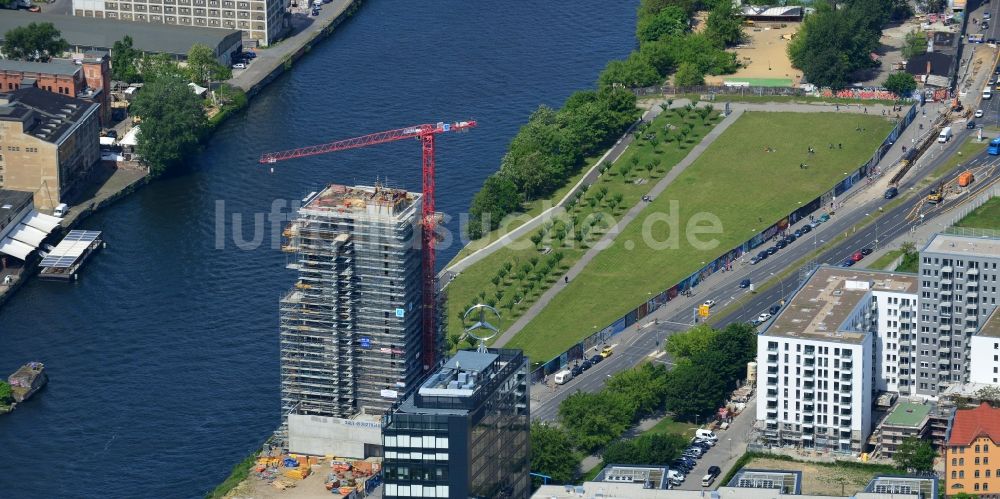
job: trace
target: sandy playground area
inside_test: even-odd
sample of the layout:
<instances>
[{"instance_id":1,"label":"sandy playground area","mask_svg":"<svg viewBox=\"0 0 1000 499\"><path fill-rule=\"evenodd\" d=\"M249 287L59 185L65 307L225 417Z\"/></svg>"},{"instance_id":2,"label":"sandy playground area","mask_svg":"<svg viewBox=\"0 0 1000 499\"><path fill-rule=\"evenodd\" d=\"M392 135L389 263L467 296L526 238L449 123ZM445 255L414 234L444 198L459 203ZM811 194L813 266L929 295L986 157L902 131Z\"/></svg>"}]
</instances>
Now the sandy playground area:
<instances>
[{"instance_id":1,"label":"sandy playground area","mask_svg":"<svg viewBox=\"0 0 1000 499\"><path fill-rule=\"evenodd\" d=\"M752 86L798 86L801 79L801 72L793 68L787 54L787 47L790 37L797 32L801 23L780 23L760 22L753 26L745 26L745 32L748 37L747 43L736 48L737 60L742 66L735 74L705 77L707 85L721 85L727 81L732 83L745 82Z\"/></svg>"}]
</instances>

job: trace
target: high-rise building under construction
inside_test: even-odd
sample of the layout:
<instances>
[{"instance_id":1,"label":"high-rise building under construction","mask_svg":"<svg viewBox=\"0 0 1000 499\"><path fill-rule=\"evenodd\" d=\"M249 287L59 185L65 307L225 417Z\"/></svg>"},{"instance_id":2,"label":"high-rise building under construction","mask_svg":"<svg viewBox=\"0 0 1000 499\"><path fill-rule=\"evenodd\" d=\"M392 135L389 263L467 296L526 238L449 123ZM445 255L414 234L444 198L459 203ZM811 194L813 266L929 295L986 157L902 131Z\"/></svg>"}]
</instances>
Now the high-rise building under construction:
<instances>
[{"instance_id":1,"label":"high-rise building under construction","mask_svg":"<svg viewBox=\"0 0 1000 499\"><path fill-rule=\"evenodd\" d=\"M422 372L421 313L420 194L378 186L372 187L331 185L317 194L307 197L295 220L285 229L283 250L295 255L288 265L299 272L296 284L280 301L280 331L282 414L346 417L360 412L381 414L418 381Z\"/></svg>"}]
</instances>

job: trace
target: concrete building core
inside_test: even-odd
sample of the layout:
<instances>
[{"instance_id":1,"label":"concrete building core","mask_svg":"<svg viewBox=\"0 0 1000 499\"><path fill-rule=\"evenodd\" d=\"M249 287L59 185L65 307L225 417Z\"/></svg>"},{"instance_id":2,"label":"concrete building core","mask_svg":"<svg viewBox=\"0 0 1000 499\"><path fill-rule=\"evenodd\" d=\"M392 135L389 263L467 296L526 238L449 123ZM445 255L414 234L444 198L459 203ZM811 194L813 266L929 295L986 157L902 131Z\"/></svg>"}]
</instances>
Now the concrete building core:
<instances>
[{"instance_id":1,"label":"concrete building core","mask_svg":"<svg viewBox=\"0 0 1000 499\"><path fill-rule=\"evenodd\" d=\"M293 288L280 300L280 330L282 413L339 417L347 417L360 412L380 415L416 384L421 374L421 257L419 245L420 194L382 187L332 185L305 198L296 220L285 228L283 250L295 256L287 266L299 272Z\"/></svg>"}]
</instances>

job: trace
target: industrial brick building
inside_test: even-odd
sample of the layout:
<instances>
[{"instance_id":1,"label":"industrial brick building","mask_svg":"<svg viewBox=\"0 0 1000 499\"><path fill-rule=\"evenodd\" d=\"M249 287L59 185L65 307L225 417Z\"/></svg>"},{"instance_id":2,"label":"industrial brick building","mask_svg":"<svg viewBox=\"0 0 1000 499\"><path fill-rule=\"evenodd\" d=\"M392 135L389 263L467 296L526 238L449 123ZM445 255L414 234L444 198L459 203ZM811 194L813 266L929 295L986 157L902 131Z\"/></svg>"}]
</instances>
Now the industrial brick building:
<instances>
[{"instance_id":1,"label":"industrial brick building","mask_svg":"<svg viewBox=\"0 0 1000 499\"><path fill-rule=\"evenodd\" d=\"M55 59L46 63L0 59L0 93L13 91L25 87L33 86L46 91L100 104L99 117L102 125L110 126L110 60L107 52L90 52L75 60Z\"/></svg>"},{"instance_id":2,"label":"industrial brick building","mask_svg":"<svg viewBox=\"0 0 1000 499\"><path fill-rule=\"evenodd\" d=\"M282 413L345 417L361 412L380 415L416 384L423 372L421 334L421 258L418 226L421 195L382 187L351 187L333 185L306 198L296 220L286 228L283 250L294 255L288 266L298 271L297 283L280 301L280 328Z\"/></svg>"},{"instance_id":3,"label":"industrial brick building","mask_svg":"<svg viewBox=\"0 0 1000 499\"><path fill-rule=\"evenodd\" d=\"M51 209L61 203L69 201L79 190L82 182L87 178L100 157L99 146L100 127L98 117L99 104L89 102L28 86L0 96L0 188L33 192L35 206L41 209Z\"/></svg>"}]
</instances>

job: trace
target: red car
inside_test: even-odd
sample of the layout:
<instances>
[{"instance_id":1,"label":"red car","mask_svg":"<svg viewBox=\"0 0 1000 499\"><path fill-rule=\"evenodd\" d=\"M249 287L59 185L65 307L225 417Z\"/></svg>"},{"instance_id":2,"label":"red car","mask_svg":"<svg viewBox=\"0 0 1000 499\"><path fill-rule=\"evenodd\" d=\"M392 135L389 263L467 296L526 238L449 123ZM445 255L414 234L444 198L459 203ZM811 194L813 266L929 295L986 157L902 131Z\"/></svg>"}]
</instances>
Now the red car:
<instances>
[{"instance_id":1,"label":"red car","mask_svg":"<svg viewBox=\"0 0 1000 499\"><path fill-rule=\"evenodd\" d=\"M864 257L863 253L860 251L856 251L851 257L851 259L855 262L861 261Z\"/></svg>"}]
</instances>

